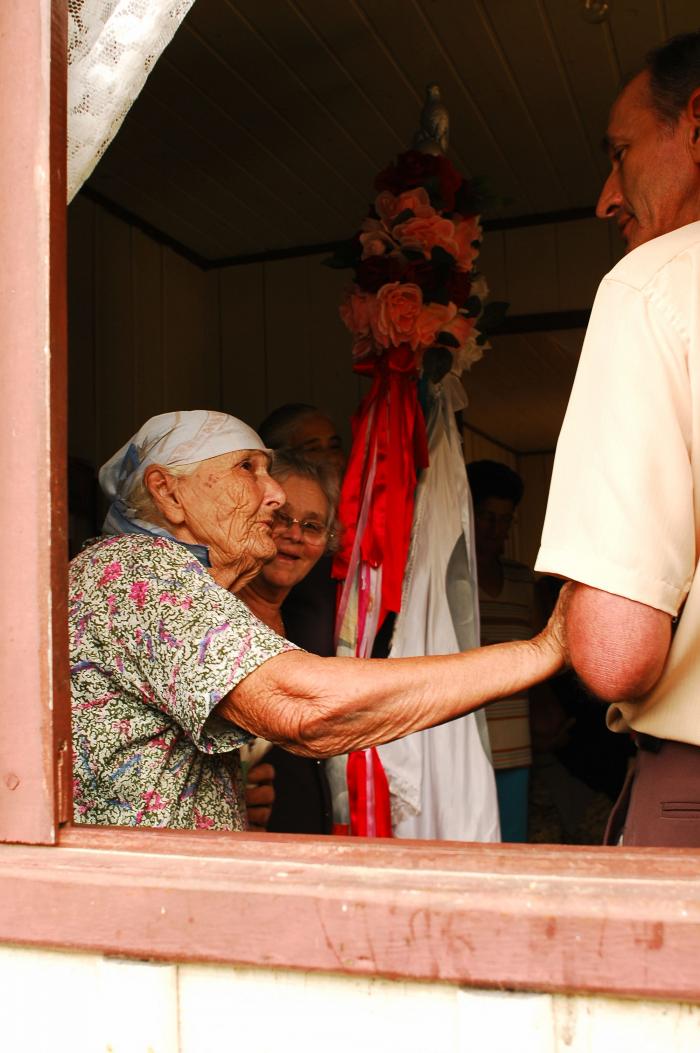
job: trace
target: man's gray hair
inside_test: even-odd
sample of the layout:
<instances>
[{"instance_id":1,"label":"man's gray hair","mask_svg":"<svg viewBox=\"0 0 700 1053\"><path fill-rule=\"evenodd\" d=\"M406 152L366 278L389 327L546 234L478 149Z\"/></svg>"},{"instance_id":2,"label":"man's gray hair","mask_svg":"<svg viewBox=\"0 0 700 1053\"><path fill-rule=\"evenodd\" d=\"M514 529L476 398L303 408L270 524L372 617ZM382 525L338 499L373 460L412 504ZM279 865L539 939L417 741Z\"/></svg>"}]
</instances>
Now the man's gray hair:
<instances>
[{"instance_id":1,"label":"man's gray hair","mask_svg":"<svg viewBox=\"0 0 700 1053\"><path fill-rule=\"evenodd\" d=\"M650 73L650 88L653 107L660 119L671 127L676 125L694 90L700 87L700 30L694 32L678 35L648 53L645 59L644 68Z\"/></svg>"}]
</instances>

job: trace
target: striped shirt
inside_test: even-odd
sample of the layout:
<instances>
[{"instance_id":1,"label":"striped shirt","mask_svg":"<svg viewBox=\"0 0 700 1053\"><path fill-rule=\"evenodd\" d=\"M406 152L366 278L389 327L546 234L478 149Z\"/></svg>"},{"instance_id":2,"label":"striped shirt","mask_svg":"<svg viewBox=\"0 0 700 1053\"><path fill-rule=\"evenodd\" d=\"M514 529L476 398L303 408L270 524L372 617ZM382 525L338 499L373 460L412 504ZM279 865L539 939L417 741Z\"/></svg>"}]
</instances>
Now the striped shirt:
<instances>
[{"instance_id":1,"label":"striped shirt","mask_svg":"<svg viewBox=\"0 0 700 1053\"><path fill-rule=\"evenodd\" d=\"M501 559L503 574L503 586L497 598L480 588L479 593L482 645L528 639L534 635L534 579L532 571L526 565L507 559ZM494 767L498 770L527 766L532 763L528 691L494 702L486 708L486 713Z\"/></svg>"}]
</instances>

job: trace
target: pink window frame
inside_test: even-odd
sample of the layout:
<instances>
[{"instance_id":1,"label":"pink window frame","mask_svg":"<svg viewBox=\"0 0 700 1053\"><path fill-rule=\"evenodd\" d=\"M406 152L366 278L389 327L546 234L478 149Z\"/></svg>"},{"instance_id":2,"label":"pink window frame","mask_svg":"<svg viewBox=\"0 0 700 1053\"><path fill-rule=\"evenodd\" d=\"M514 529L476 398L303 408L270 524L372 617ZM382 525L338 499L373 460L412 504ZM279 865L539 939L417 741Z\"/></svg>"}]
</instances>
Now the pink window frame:
<instances>
[{"instance_id":1,"label":"pink window frame","mask_svg":"<svg viewBox=\"0 0 700 1053\"><path fill-rule=\"evenodd\" d=\"M689 850L613 850L547 846L475 845L77 827L70 825L69 703L66 629L66 530L65 0L6 0L0 9L0 350L0 457L5 491L0 514L5 556L0 618L0 942L176 960L191 960L432 980L494 988L594 992L691 1000L700 997L700 854Z\"/></svg>"}]
</instances>

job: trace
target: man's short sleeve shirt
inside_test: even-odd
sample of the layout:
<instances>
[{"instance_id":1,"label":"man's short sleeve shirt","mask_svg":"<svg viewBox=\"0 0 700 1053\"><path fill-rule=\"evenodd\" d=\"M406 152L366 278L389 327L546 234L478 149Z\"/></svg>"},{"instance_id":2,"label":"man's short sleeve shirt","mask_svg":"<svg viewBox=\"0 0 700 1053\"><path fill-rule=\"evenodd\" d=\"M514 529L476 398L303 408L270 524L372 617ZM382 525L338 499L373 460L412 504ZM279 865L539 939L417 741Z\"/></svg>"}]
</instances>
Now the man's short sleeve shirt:
<instances>
[{"instance_id":1,"label":"man's short sleeve shirt","mask_svg":"<svg viewBox=\"0 0 700 1053\"><path fill-rule=\"evenodd\" d=\"M644 244L624 258L602 281L595 301L568 409L558 445L537 570L556 573L675 615L686 602L664 676L650 696L641 702L613 707L609 719L617 726L630 725L658 736L700 743L697 701L700 696L700 664L695 657L700 640L700 584L696 577L700 502L700 223L694 223Z\"/></svg>"}]
</instances>

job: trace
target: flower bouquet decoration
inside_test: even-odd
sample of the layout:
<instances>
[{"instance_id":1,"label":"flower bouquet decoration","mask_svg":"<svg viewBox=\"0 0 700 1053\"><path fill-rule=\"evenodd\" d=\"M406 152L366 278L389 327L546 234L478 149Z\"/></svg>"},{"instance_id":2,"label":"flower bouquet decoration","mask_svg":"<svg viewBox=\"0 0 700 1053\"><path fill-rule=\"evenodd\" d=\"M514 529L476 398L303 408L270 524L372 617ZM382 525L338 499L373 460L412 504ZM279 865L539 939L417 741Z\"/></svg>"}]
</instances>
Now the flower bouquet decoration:
<instances>
[{"instance_id":1,"label":"flower bouquet decoration","mask_svg":"<svg viewBox=\"0 0 700 1053\"><path fill-rule=\"evenodd\" d=\"M434 380L449 370L458 375L482 356L486 337L479 331L488 287L475 267L481 239L476 192L445 156L414 149L401 154L375 181L378 196L359 233L336 250L328 265L353 268L355 279L340 308L341 318L353 337L353 369L374 379L372 387L353 419L353 447L341 497L340 516L344 526L343 540L335 561L334 574L346 583L347 601L340 604L339 640L344 653L366 656L387 612L400 610L403 573L409 545L416 472L427 465L425 424L418 398L417 382L423 374ZM350 579L358 577L355 602L348 613ZM362 535L353 561L359 525ZM362 517L362 495L368 495Z\"/></svg>"},{"instance_id":2,"label":"flower bouquet decoration","mask_svg":"<svg viewBox=\"0 0 700 1053\"><path fill-rule=\"evenodd\" d=\"M340 308L341 318L351 334L353 370L371 378L372 385L353 418L353 442L338 509L344 532L332 572L342 582L336 626L337 654L371 657L375 637L389 612L399 612L413 524L416 485L420 471L428 466L428 439L419 388L425 393L450 372L458 388L461 372L482 356L485 340L483 333L485 281L475 268L482 237L476 192L445 156L448 120L436 86L430 86L415 148L403 153L375 179L377 196L358 234L340 245L327 265L352 268L354 280ZM390 790L376 749L349 754L345 772L348 793L346 815L351 833L370 836L391 835Z\"/></svg>"}]
</instances>

